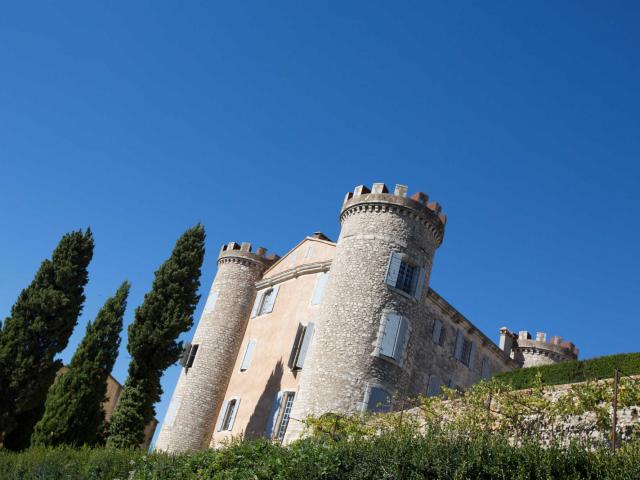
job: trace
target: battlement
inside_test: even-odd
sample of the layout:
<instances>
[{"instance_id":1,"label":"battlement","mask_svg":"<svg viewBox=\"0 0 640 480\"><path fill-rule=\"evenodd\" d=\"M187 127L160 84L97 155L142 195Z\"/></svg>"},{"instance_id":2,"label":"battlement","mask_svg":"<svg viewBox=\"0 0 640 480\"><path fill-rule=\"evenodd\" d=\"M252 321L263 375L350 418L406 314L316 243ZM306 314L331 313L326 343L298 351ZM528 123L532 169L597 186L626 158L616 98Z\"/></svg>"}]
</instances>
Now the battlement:
<instances>
[{"instance_id":1,"label":"battlement","mask_svg":"<svg viewBox=\"0 0 640 480\"><path fill-rule=\"evenodd\" d=\"M344 199L340 217L341 221L355 210L361 209L364 205L374 205L389 208L397 207L409 210L423 217L426 223L432 227L439 244L441 243L447 218L438 202L429 202L429 196L421 192L416 192L409 196L408 191L408 185L396 184L392 194L384 183L374 183L370 189L364 185L357 186L353 192L348 192Z\"/></svg>"},{"instance_id":2,"label":"battlement","mask_svg":"<svg viewBox=\"0 0 640 480\"><path fill-rule=\"evenodd\" d=\"M221 248L218 259L219 262L224 259L233 258L243 258L247 260L264 264L264 266L269 266L277 261L280 257L274 253L267 254L267 249L263 247L259 247L253 252L252 244L248 242L244 242L240 244L232 241L227 244L224 244Z\"/></svg>"}]
</instances>

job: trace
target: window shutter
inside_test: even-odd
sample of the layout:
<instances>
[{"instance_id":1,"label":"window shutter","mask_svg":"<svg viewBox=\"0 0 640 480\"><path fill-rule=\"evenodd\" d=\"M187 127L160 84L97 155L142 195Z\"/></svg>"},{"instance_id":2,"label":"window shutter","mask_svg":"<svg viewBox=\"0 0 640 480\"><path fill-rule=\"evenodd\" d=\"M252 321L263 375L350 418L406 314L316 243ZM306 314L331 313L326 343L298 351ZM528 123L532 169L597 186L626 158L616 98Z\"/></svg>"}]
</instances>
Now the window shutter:
<instances>
[{"instance_id":1,"label":"window shutter","mask_svg":"<svg viewBox=\"0 0 640 480\"><path fill-rule=\"evenodd\" d=\"M305 258L310 258L312 256L313 250L313 245L309 245L307 249L306 255Z\"/></svg>"},{"instance_id":2,"label":"window shutter","mask_svg":"<svg viewBox=\"0 0 640 480\"><path fill-rule=\"evenodd\" d=\"M400 316L396 314L391 313L382 318L385 323L383 334L383 337L381 342L380 351L381 354L389 357L394 357L394 350L400 322Z\"/></svg>"},{"instance_id":3,"label":"window shutter","mask_svg":"<svg viewBox=\"0 0 640 480\"><path fill-rule=\"evenodd\" d=\"M440 379L436 376L432 375L429 379L427 390L427 396L429 397L436 396L440 394L440 389L441 383Z\"/></svg>"},{"instance_id":4,"label":"window shutter","mask_svg":"<svg viewBox=\"0 0 640 480\"><path fill-rule=\"evenodd\" d=\"M420 300L423 288L425 283L426 277L426 271L425 269L420 267L417 272L418 276L414 294L413 296L417 299Z\"/></svg>"},{"instance_id":5,"label":"window shutter","mask_svg":"<svg viewBox=\"0 0 640 480\"><path fill-rule=\"evenodd\" d=\"M298 354L301 344L305 329L305 328L302 324L298 324L297 330L294 339L289 359L287 365L289 369L295 369L296 358Z\"/></svg>"},{"instance_id":6,"label":"window shutter","mask_svg":"<svg viewBox=\"0 0 640 480\"><path fill-rule=\"evenodd\" d=\"M408 320L404 317L400 317L398 332L394 348L394 357L396 361L401 362L402 356L406 342L408 331Z\"/></svg>"},{"instance_id":7,"label":"window shutter","mask_svg":"<svg viewBox=\"0 0 640 480\"><path fill-rule=\"evenodd\" d=\"M475 342L471 342L471 351L470 349L468 368L472 370L474 367L477 347Z\"/></svg>"},{"instance_id":8,"label":"window shutter","mask_svg":"<svg viewBox=\"0 0 640 480\"><path fill-rule=\"evenodd\" d=\"M173 427L178 411L180 407L182 398L180 397L173 397L170 403L165 416L164 422L164 426L169 427Z\"/></svg>"},{"instance_id":9,"label":"window shutter","mask_svg":"<svg viewBox=\"0 0 640 480\"><path fill-rule=\"evenodd\" d=\"M483 379L486 379L490 377L491 373L491 366L488 358L485 357L482 362L482 372L481 374Z\"/></svg>"},{"instance_id":10,"label":"window shutter","mask_svg":"<svg viewBox=\"0 0 640 480\"><path fill-rule=\"evenodd\" d=\"M455 344L454 357L459 360L462 358L462 353L464 341L464 337L463 333L459 330L457 332L456 340Z\"/></svg>"},{"instance_id":11,"label":"window shutter","mask_svg":"<svg viewBox=\"0 0 640 480\"><path fill-rule=\"evenodd\" d=\"M199 346L198 344L193 344L191 347L186 365L185 366L187 369L192 367L195 360L195 359Z\"/></svg>"},{"instance_id":12,"label":"window shutter","mask_svg":"<svg viewBox=\"0 0 640 480\"><path fill-rule=\"evenodd\" d=\"M179 358L179 364L184 368L187 364L192 346L190 342L185 342L183 346L183 349L181 354Z\"/></svg>"},{"instance_id":13,"label":"window shutter","mask_svg":"<svg viewBox=\"0 0 640 480\"><path fill-rule=\"evenodd\" d=\"M369 398L367 404L367 410L374 412L386 412L390 410L390 395L384 389L377 387L371 387L369 393Z\"/></svg>"},{"instance_id":14,"label":"window shutter","mask_svg":"<svg viewBox=\"0 0 640 480\"><path fill-rule=\"evenodd\" d=\"M208 296L206 303L204 307L203 314L207 314L213 311L218 297L218 292L211 290Z\"/></svg>"},{"instance_id":15,"label":"window shutter","mask_svg":"<svg viewBox=\"0 0 640 480\"><path fill-rule=\"evenodd\" d=\"M314 324L310 321L304 331L304 337L302 341L295 366L295 368L301 369L303 367L306 355L314 332Z\"/></svg>"},{"instance_id":16,"label":"window shutter","mask_svg":"<svg viewBox=\"0 0 640 480\"><path fill-rule=\"evenodd\" d=\"M265 299L265 304L263 309L263 313L271 313L273 310L275 302L278 292L280 285L275 285L277 286L274 286L272 291L269 296Z\"/></svg>"},{"instance_id":17,"label":"window shutter","mask_svg":"<svg viewBox=\"0 0 640 480\"><path fill-rule=\"evenodd\" d=\"M284 391L278 391L273 401L269 415L265 432L265 436L268 438L272 437L279 411Z\"/></svg>"},{"instance_id":18,"label":"window shutter","mask_svg":"<svg viewBox=\"0 0 640 480\"><path fill-rule=\"evenodd\" d=\"M261 291L257 293L256 297L251 313L250 318L254 318L257 314L257 312L260 306L264 292L265 291Z\"/></svg>"},{"instance_id":19,"label":"window shutter","mask_svg":"<svg viewBox=\"0 0 640 480\"><path fill-rule=\"evenodd\" d=\"M442 323L439 319L435 319L432 336L432 339L434 343L439 344L442 330Z\"/></svg>"},{"instance_id":20,"label":"window shutter","mask_svg":"<svg viewBox=\"0 0 640 480\"><path fill-rule=\"evenodd\" d=\"M228 403L227 401L224 401L221 408L216 426L216 430L217 432L221 431L222 425L223 422L226 415L226 414Z\"/></svg>"},{"instance_id":21,"label":"window shutter","mask_svg":"<svg viewBox=\"0 0 640 480\"><path fill-rule=\"evenodd\" d=\"M236 400L233 411L230 418L228 430L231 431L233 428L234 423L236 415L238 411L240 403L240 398L236 398L235 400Z\"/></svg>"},{"instance_id":22,"label":"window shutter","mask_svg":"<svg viewBox=\"0 0 640 480\"><path fill-rule=\"evenodd\" d=\"M386 283L394 288L396 286L399 272L402 261L401 258L401 254L398 252L392 252L390 256L389 262L386 275Z\"/></svg>"},{"instance_id":23,"label":"window shutter","mask_svg":"<svg viewBox=\"0 0 640 480\"><path fill-rule=\"evenodd\" d=\"M323 272L318 275L313 295L311 305L319 305L322 299L329 274L327 272Z\"/></svg>"},{"instance_id":24,"label":"window shutter","mask_svg":"<svg viewBox=\"0 0 640 480\"><path fill-rule=\"evenodd\" d=\"M256 345L256 340L252 339L248 342L242 362L240 370L245 372L249 367L251 363L252 356Z\"/></svg>"}]
</instances>

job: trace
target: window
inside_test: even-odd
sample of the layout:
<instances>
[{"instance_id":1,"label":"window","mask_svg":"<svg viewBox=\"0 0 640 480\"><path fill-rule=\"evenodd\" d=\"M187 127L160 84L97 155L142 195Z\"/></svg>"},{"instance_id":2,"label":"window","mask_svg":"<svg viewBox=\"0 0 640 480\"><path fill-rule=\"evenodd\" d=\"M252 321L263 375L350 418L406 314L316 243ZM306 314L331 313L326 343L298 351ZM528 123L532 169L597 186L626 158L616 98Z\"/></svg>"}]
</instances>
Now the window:
<instances>
[{"instance_id":1,"label":"window","mask_svg":"<svg viewBox=\"0 0 640 480\"><path fill-rule=\"evenodd\" d=\"M166 413L163 425L167 427L172 427L174 423L179 409L181 404L181 397L173 397L170 403Z\"/></svg>"},{"instance_id":2,"label":"window","mask_svg":"<svg viewBox=\"0 0 640 480\"><path fill-rule=\"evenodd\" d=\"M403 352L405 347L408 335L408 322L403 316L393 313L389 313L382 317L381 328L381 337L379 340L379 354L394 359L398 362L401 362Z\"/></svg>"},{"instance_id":3,"label":"window","mask_svg":"<svg viewBox=\"0 0 640 480\"><path fill-rule=\"evenodd\" d=\"M240 402L240 398L234 398L228 401L225 401L221 409L221 414L219 418L217 427L215 431L232 431L234 422L239 406Z\"/></svg>"},{"instance_id":4,"label":"window","mask_svg":"<svg viewBox=\"0 0 640 480\"><path fill-rule=\"evenodd\" d=\"M187 369L192 367L196 356L199 345L197 344L192 344L188 342L185 342L182 353L180 357L179 362L181 366Z\"/></svg>"},{"instance_id":5,"label":"window","mask_svg":"<svg viewBox=\"0 0 640 480\"><path fill-rule=\"evenodd\" d=\"M313 251L313 245L309 245L306 252L305 258L311 258Z\"/></svg>"},{"instance_id":6,"label":"window","mask_svg":"<svg viewBox=\"0 0 640 480\"><path fill-rule=\"evenodd\" d=\"M488 358L484 357L482 362L481 375L483 379L488 379L491 375L491 364Z\"/></svg>"},{"instance_id":7,"label":"window","mask_svg":"<svg viewBox=\"0 0 640 480\"><path fill-rule=\"evenodd\" d=\"M277 424L276 434L275 437L279 442L283 441L290 418L290 415L295 395L294 392L286 392L285 391L281 410Z\"/></svg>"},{"instance_id":8,"label":"window","mask_svg":"<svg viewBox=\"0 0 640 480\"><path fill-rule=\"evenodd\" d=\"M302 370L306 356L314 331L314 324L310 322L305 326L299 324L294 340L292 349L289 360L288 365L291 370Z\"/></svg>"},{"instance_id":9,"label":"window","mask_svg":"<svg viewBox=\"0 0 640 480\"><path fill-rule=\"evenodd\" d=\"M218 292L213 292L215 291L211 290L208 296L203 310L203 314L207 314L213 311L218 297Z\"/></svg>"},{"instance_id":10,"label":"window","mask_svg":"<svg viewBox=\"0 0 640 480\"><path fill-rule=\"evenodd\" d=\"M278 293L279 285L277 285L272 288L258 293L251 313L251 318L269 313L271 313L273 310L276 298Z\"/></svg>"},{"instance_id":11,"label":"window","mask_svg":"<svg viewBox=\"0 0 640 480\"><path fill-rule=\"evenodd\" d=\"M446 330L442 323L439 319L434 320L434 325L432 333L432 338L433 342L441 346L444 346Z\"/></svg>"},{"instance_id":12,"label":"window","mask_svg":"<svg viewBox=\"0 0 640 480\"><path fill-rule=\"evenodd\" d=\"M240 369L241 372L246 371L249 367L251 363L252 356L256 345L256 340L250 339L247 345L243 358Z\"/></svg>"},{"instance_id":13,"label":"window","mask_svg":"<svg viewBox=\"0 0 640 480\"><path fill-rule=\"evenodd\" d=\"M386 283L391 286L408 294L418 299L422 291L425 279L425 270L408 261L408 257L398 252L392 252L389 261L386 278Z\"/></svg>"},{"instance_id":14,"label":"window","mask_svg":"<svg viewBox=\"0 0 640 480\"><path fill-rule=\"evenodd\" d=\"M321 302L329 275L329 272L323 272L318 274L313 295L311 303L313 305L317 305Z\"/></svg>"},{"instance_id":15,"label":"window","mask_svg":"<svg viewBox=\"0 0 640 480\"><path fill-rule=\"evenodd\" d=\"M473 362L475 354L475 345L471 340L466 339L462 331L458 331L455 344L454 357L470 368L473 368Z\"/></svg>"},{"instance_id":16,"label":"window","mask_svg":"<svg viewBox=\"0 0 640 480\"><path fill-rule=\"evenodd\" d=\"M391 398L388 392L382 388L378 387L370 387L368 393L368 397L366 403L367 410L373 412L387 412L391 410Z\"/></svg>"}]
</instances>

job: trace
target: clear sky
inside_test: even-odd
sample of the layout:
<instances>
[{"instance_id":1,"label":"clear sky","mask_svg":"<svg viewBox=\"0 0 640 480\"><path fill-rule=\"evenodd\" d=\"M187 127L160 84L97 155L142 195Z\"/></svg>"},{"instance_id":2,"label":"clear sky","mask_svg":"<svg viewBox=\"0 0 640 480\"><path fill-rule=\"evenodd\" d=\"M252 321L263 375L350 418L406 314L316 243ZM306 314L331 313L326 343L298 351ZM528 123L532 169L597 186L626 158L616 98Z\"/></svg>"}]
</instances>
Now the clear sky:
<instances>
[{"instance_id":1,"label":"clear sky","mask_svg":"<svg viewBox=\"0 0 640 480\"><path fill-rule=\"evenodd\" d=\"M364 182L405 183L439 201L449 217L445 240L437 255L431 285L494 340L500 328L539 330L575 341L584 357L639 350L638 325L640 211L640 4L636 2L378 2L5 2L0 19L0 316L5 317L20 291L30 282L42 259L48 257L63 233L91 225L96 243L84 313L62 358L68 361L88 321L125 278L133 282L126 324L179 235L198 221L206 226L208 237L201 292L204 299L215 274L218 249L227 241L249 241L281 254L317 229L337 239L339 209L345 192ZM162 419L179 370L173 366L162 379L165 392L157 414ZM113 375L124 382L128 360L125 338Z\"/></svg>"}]
</instances>

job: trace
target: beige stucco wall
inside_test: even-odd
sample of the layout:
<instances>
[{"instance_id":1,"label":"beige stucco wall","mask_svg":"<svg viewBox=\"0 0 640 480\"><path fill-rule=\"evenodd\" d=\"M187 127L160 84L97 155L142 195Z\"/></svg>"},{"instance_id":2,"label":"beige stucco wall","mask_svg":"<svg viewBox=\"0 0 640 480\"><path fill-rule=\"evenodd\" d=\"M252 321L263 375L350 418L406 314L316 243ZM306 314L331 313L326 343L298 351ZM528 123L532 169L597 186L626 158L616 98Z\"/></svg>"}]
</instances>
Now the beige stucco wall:
<instances>
[{"instance_id":1,"label":"beige stucco wall","mask_svg":"<svg viewBox=\"0 0 640 480\"><path fill-rule=\"evenodd\" d=\"M304 369L295 373L290 370L287 365L299 323L316 322L319 305L310 305L320 269L328 269L326 263L332 259L335 248L333 243L317 239L307 238L270 268L265 274L258 286L265 285L261 290L274 283L280 286L272 312L249 320L238 356L237 356L225 399L241 398L232 431L213 432L211 447L232 436L258 437L264 434L272 402L278 391L296 391L300 378L304 373ZM257 340L250 367L242 373L240 368L246 347L250 339ZM310 266L312 273L305 272Z\"/></svg>"}]
</instances>

